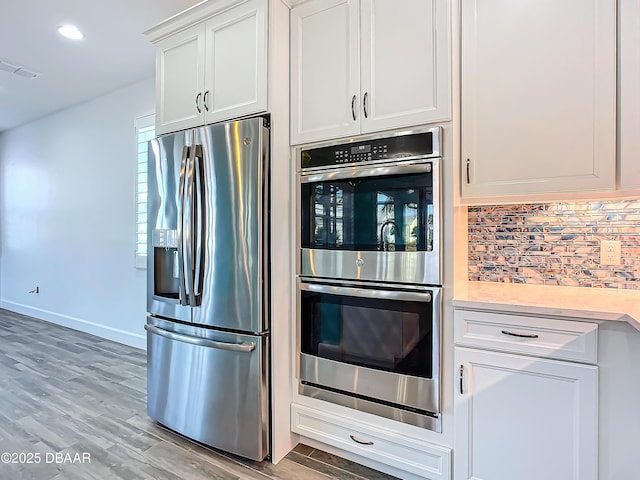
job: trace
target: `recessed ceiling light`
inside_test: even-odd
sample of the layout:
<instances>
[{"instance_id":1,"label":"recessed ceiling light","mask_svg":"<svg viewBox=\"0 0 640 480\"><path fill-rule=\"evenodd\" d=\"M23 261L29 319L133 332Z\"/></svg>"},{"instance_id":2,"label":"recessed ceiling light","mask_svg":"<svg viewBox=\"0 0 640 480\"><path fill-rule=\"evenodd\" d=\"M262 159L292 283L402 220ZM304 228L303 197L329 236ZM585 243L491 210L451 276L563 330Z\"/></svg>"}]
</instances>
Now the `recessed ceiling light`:
<instances>
[{"instance_id":1,"label":"recessed ceiling light","mask_svg":"<svg viewBox=\"0 0 640 480\"><path fill-rule=\"evenodd\" d=\"M73 25L67 24L68 25L63 25L58 28L58 32L65 37L75 40L79 40L83 39L84 35L77 27Z\"/></svg>"}]
</instances>

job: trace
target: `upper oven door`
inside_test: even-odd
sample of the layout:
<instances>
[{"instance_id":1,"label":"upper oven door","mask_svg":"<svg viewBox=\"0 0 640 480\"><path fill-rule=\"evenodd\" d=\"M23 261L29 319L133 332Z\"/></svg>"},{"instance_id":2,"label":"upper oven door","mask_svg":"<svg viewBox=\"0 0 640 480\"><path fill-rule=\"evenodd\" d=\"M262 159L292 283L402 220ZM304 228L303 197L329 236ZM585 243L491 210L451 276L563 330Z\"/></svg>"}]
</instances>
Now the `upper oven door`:
<instances>
[{"instance_id":1,"label":"upper oven door","mask_svg":"<svg viewBox=\"0 0 640 480\"><path fill-rule=\"evenodd\" d=\"M440 252L440 160L431 158L371 166L343 167L315 173L298 173L300 262L298 272L302 275L315 277L441 285Z\"/></svg>"}]
</instances>

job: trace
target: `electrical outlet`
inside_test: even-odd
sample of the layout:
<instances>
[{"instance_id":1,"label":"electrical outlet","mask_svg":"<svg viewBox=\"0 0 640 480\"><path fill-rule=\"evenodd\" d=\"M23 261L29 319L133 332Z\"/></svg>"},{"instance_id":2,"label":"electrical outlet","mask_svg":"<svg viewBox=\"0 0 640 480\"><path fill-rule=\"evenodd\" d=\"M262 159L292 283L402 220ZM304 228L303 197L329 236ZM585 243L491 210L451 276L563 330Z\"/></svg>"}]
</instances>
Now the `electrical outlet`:
<instances>
[{"instance_id":1,"label":"electrical outlet","mask_svg":"<svg viewBox=\"0 0 640 480\"><path fill-rule=\"evenodd\" d=\"M602 240L600 244L600 265L621 265L621 248L620 241L612 240Z\"/></svg>"}]
</instances>

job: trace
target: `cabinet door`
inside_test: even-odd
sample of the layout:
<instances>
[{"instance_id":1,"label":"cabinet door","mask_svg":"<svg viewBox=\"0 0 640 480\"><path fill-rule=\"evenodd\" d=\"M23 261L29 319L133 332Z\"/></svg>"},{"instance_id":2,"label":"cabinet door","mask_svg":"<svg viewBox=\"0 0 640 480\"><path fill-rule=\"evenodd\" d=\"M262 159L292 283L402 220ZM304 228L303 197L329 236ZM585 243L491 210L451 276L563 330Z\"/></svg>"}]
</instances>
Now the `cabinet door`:
<instances>
[{"instance_id":1,"label":"cabinet door","mask_svg":"<svg viewBox=\"0 0 640 480\"><path fill-rule=\"evenodd\" d=\"M204 90L204 29L198 25L164 39L157 43L156 76L156 133L160 134L192 127L204 122L203 94Z\"/></svg>"},{"instance_id":2,"label":"cabinet door","mask_svg":"<svg viewBox=\"0 0 640 480\"><path fill-rule=\"evenodd\" d=\"M358 0L314 0L296 7L291 12L291 143L296 144L326 139L343 137L359 133L360 129L359 60L359 15Z\"/></svg>"},{"instance_id":3,"label":"cabinet door","mask_svg":"<svg viewBox=\"0 0 640 480\"><path fill-rule=\"evenodd\" d=\"M206 50L205 97L206 123L214 122L266 111L267 107L267 53L266 4L265 0L251 0L216 16L205 23L206 37Z\"/></svg>"},{"instance_id":4,"label":"cabinet door","mask_svg":"<svg viewBox=\"0 0 640 480\"><path fill-rule=\"evenodd\" d=\"M533 2L462 0L462 192L464 197L491 197L505 195L611 190L615 188L616 0L537 0Z\"/></svg>"},{"instance_id":5,"label":"cabinet door","mask_svg":"<svg viewBox=\"0 0 640 480\"><path fill-rule=\"evenodd\" d=\"M597 480L597 396L597 367L566 362L537 359L529 357L460 348L455 348L456 367L461 377L455 383L457 391L455 395L455 479L496 480Z\"/></svg>"},{"instance_id":6,"label":"cabinet door","mask_svg":"<svg viewBox=\"0 0 640 480\"><path fill-rule=\"evenodd\" d=\"M450 119L451 110L450 99L451 67L450 0L404 0L400 2L390 2L386 0L361 0L361 70L362 132L369 132Z\"/></svg>"},{"instance_id":7,"label":"cabinet door","mask_svg":"<svg viewBox=\"0 0 640 480\"><path fill-rule=\"evenodd\" d=\"M619 0L619 128L620 187L625 188L631 188L640 189L640 47L640 0Z\"/></svg>"}]
</instances>

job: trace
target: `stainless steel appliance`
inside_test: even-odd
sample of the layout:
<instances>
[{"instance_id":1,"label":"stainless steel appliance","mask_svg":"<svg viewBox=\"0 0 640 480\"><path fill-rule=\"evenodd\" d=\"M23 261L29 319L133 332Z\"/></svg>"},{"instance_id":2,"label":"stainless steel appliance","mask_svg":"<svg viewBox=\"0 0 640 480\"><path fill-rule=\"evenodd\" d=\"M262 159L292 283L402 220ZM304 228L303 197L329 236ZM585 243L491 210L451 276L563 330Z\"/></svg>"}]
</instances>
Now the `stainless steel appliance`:
<instances>
[{"instance_id":1,"label":"stainless steel appliance","mask_svg":"<svg viewBox=\"0 0 640 480\"><path fill-rule=\"evenodd\" d=\"M400 132L388 137L360 137L343 144L321 144L299 149L298 190L298 323L299 393L441 432L440 403L440 321L442 280L440 250L440 127L407 132Z\"/></svg>"},{"instance_id":2,"label":"stainless steel appliance","mask_svg":"<svg viewBox=\"0 0 640 480\"><path fill-rule=\"evenodd\" d=\"M216 448L261 461L269 452L269 249L268 232L269 210L269 131L266 118L254 118L240 121L214 125L163 136L152 141L149 168L148 217L149 243L147 295L149 316L147 323L148 393L148 414L159 422L186 436Z\"/></svg>"},{"instance_id":3,"label":"stainless steel appliance","mask_svg":"<svg viewBox=\"0 0 640 480\"><path fill-rule=\"evenodd\" d=\"M332 284L300 279L299 283L300 353L300 393L438 431L441 430L439 385L440 331L440 287L411 288L383 285Z\"/></svg>"},{"instance_id":4,"label":"stainless steel appliance","mask_svg":"<svg viewBox=\"0 0 640 480\"><path fill-rule=\"evenodd\" d=\"M358 139L346 144L327 144L300 149L299 154L300 164L298 172L299 219L300 274L317 277L437 285L441 285L440 234L440 128L434 128L424 131L366 140Z\"/></svg>"}]
</instances>

